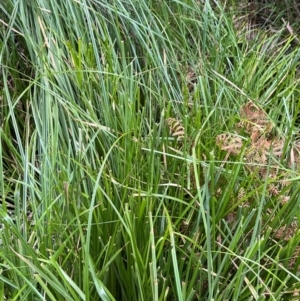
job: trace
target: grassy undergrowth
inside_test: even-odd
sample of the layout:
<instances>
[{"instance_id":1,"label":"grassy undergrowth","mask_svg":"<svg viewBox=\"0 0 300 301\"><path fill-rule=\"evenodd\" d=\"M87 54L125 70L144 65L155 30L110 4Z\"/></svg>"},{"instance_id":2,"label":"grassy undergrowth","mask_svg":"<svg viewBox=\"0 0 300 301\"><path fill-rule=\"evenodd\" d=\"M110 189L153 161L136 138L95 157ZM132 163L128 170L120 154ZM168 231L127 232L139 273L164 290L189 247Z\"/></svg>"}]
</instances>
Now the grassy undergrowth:
<instances>
[{"instance_id":1,"label":"grassy undergrowth","mask_svg":"<svg viewBox=\"0 0 300 301\"><path fill-rule=\"evenodd\" d=\"M298 225L299 213L300 146L299 141L299 49L296 38L284 25L276 31L257 30L250 40L237 24L234 8L217 2L188 0L182 1L87 1L3 0L0 5L0 62L1 66L0 93L0 192L2 203L0 218L2 226L0 252L0 300L232 300L298 300L300 288L299 257L300 250ZM242 114L244 104L253 104L268 127L261 126L261 121ZM257 150L255 160L252 155L258 133L271 145L264 160L265 150ZM226 146L217 143L220 134L236 137ZM273 141L281 142L280 151L272 149Z\"/></svg>"}]
</instances>

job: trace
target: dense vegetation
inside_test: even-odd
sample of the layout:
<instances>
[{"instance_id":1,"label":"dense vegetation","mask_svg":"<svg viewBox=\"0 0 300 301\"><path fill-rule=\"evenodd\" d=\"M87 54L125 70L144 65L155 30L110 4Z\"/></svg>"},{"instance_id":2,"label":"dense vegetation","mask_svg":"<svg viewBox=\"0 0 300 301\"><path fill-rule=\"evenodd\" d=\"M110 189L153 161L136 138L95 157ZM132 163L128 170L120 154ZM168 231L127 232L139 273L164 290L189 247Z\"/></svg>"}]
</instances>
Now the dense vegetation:
<instances>
[{"instance_id":1,"label":"dense vegetation","mask_svg":"<svg viewBox=\"0 0 300 301\"><path fill-rule=\"evenodd\" d=\"M0 223L0 300L145 300L299 300L300 286L300 233L298 229L300 193L299 92L299 16L296 3L282 9L276 5L233 1L83 0L50 1L42 0L2 0L0 6L0 176Z\"/></svg>"}]
</instances>

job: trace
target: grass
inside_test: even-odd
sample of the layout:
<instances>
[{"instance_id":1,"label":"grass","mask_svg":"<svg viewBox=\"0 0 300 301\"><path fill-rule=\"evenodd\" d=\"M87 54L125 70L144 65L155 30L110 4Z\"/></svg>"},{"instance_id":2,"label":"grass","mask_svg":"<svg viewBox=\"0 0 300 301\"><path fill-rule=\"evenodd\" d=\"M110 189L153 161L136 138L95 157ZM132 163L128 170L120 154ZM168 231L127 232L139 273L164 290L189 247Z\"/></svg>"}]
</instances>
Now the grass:
<instances>
[{"instance_id":1,"label":"grass","mask_svg":"<svg viewBox=\"0 0 300 301\"><path fill-rule=\"evenodd\" d=\"M295 36L283 24L274 32L258 28L253 39L248 39L244 27L238 26L231 7L221 2L173 1L83 1L67 0L63 2L4 0L0 5L0 61L1 65L0 94L0 193L1 197L0 300L219 300L297 300L300 288L299 259L299 137L299 47ZM260 127L259 135L268 141L281 142L280 155L268 149L267 161L261 162L265 150L261 150L258 158L251 160L259 121L242 114L244 104L255 104L269 127ZM218 137L235 137L228 145L218 144Z\"/></svg>"}]
</instances>

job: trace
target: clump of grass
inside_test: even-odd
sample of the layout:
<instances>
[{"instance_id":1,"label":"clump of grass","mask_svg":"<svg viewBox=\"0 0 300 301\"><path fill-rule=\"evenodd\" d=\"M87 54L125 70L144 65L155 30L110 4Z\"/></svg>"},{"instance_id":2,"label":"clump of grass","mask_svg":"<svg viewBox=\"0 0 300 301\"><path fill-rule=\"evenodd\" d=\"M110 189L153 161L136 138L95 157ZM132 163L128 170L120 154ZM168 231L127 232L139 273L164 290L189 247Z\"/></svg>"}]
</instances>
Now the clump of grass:
<instances>
[{"instance_id":1,"label":"clump of grass","mask_svg":"<svg viewBox=\"0 0 300 301\"><path fill-rule=\"evenodd\" d=\"M234 21L220 3L198 2L117 1L91 2L69 1L54 3L47 1L15 2L7 0L0 6L1 31L0 58L1 65L0 96L0 191L1 199L0 300L247 300L251 299L292 300L299 290L299 233L297 224L299 216L299 166L293 163L298 156L292 142L297 140L299 121L298 48L290 49L289 38L276 47L276 51L269 51L281 34L265 35L250 43L237 32ZM276 159L276 168L281 169L277 178L258 177L244 161L251 138L235 132L235 124L241 121L240 108L249 102L255 102L263 109L276 135L284 137L282 156ZM240 141L239 150L228 154L216 145L216 136L232 132ZM269 193L270 186L279 183L287 182L279 194ZM265 174L269 175L274 161L263 162ZM282 202L282 196L289 196L288 202Z\"/></svg>"}]
</instances>

